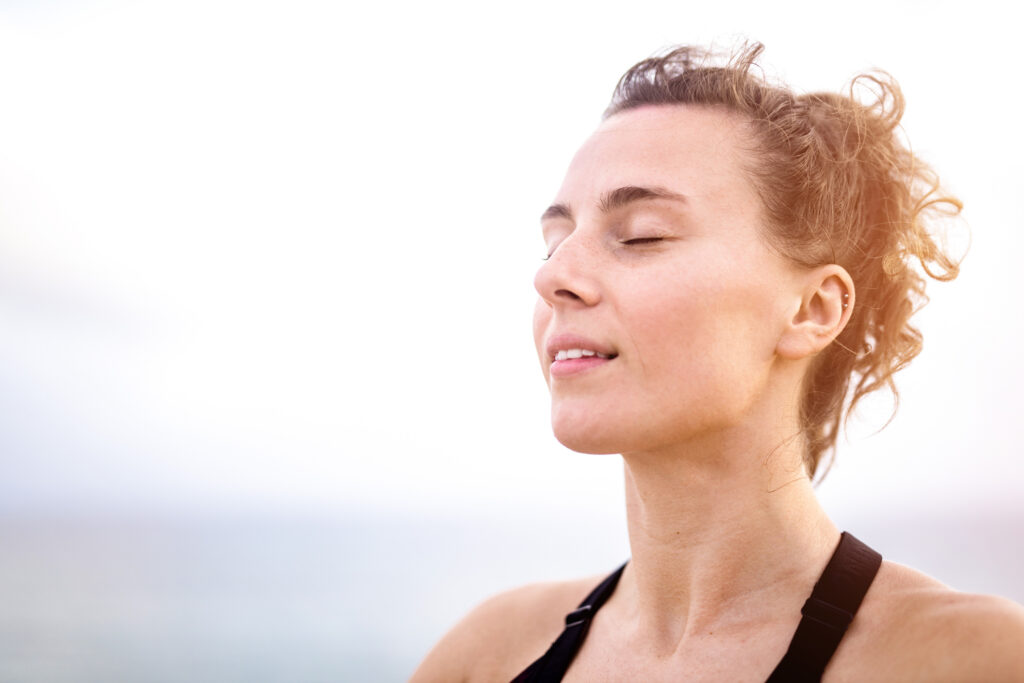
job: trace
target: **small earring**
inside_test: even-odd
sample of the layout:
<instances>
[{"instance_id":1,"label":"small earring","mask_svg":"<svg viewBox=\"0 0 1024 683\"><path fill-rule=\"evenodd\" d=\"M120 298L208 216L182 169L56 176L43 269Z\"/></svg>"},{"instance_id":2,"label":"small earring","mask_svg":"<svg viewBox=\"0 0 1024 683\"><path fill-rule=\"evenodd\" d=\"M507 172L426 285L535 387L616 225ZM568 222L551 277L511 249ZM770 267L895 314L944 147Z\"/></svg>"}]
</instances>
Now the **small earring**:
<instances>
[{"instance_id":1,"label":"small earring","mask_svg":"<svg viewBox=\"0 0 1024 683\"><path fill-rule=\"evenodd\" d=\"M848 304L849 294L844 292L843 297L843 302L842 306L844 310L845 309L848 308Z\"/></svg>"}]
</instances>

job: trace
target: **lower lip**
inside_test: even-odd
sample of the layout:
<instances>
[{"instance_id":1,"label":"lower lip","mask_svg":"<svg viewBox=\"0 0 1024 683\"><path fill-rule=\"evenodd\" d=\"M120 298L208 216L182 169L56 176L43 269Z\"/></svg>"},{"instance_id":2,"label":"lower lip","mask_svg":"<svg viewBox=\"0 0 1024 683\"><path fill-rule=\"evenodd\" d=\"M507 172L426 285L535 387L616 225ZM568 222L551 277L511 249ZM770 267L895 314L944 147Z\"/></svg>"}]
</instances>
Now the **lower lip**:
<instances>
[{"instance_id":1,"label":"lower lip","mask_svg":"<svg viewBox=\"0 0 1024 683\"><path fill-rule=\"evenodd\" d=\"M606 364L613 360L612 358L600 358L596 356L590 357L582 357L577 359L555 360L550 366L550 375L553 377L564 377L578 374Z\"/></svg>"}]
</instances>

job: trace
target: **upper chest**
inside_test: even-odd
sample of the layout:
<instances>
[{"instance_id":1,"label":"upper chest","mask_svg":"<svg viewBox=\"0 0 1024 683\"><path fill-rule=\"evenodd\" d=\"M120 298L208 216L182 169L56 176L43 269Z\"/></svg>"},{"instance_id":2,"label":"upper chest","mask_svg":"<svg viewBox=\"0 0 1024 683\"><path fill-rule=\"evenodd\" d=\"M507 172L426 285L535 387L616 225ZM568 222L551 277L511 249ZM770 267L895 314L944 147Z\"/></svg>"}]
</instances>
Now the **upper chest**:
<instances>
[{"instance_id":1,"label":"upper chest","mask_svg":"<svg viewBox=\"0 0 1024 683\"><path fill-rule=\"evenodd\" d=\"M801 617L798 611L734 628L697 634L683 639L673 651L655 649L646 639L629 636L628 631L612 619L596 617L586 638L563 679L569 683L636 680L657 681L715 682L728 681L762 683L767 680L787 651ZM908 669L899 663L904 659L900 651L909 647L911 641L904 641L890 628L884 611L869 607L858 613L831 658L822 679L826 683L845 683L849 681L908 681Z\"/></svg>"},{"instance_id":2,"label":"upper chest","mask_svg":"<svg viewBox=\"0 0 1024 683\"><path fill-rule=\"evenodd\" d=\"M596 619L586 639L563 679L567 683L635 680L656 681L718 682L727 681L764 683L786 651L799 618L794 619L782 618L757 628L735 629L727 633L708 632L686 637L673 651L654 648L642 638L629 638L610 620L600 621Z\"/></svg>"}]
</instances>

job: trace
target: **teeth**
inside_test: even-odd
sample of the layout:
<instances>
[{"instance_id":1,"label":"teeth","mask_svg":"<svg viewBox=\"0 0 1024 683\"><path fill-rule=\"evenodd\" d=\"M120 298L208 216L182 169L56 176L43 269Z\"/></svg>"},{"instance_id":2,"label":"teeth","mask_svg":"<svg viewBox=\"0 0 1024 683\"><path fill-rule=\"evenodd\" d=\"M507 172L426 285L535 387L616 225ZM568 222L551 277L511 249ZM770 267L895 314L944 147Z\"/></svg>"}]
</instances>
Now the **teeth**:
<instances>
[{"instance_id":1,"label":"teeth","mask_svg":"<svg viewBox=\"0 0 1024 683\"><path fill-rule=\"evenodd\" d=\"M602 359L607 359L611 357L609 355L593 351L594 350L575 348L574 349L560 350L556 353L555 358L556 361L560 361L570 359L577 359L583 357L591 357L596 356Z\"/></svg>"}]
</instances>

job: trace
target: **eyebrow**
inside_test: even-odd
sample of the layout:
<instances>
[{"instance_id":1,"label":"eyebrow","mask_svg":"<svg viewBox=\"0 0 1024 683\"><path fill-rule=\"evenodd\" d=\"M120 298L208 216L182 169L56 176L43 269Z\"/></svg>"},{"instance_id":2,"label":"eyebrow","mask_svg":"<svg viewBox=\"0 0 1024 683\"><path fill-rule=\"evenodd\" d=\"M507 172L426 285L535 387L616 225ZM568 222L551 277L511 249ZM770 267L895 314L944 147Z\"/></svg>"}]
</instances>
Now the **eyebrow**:
<instances>
[{"instance_id":1,"label":"eyebrow","mask_svg":"<svg viewBox=\"0 0 1024 683\"><path fill-rule=\"evenodd\" d=\"M599 207L603 213L607 213L635 202L653 199L666 199L683 202L687 201L686 196L661 187L623 186L606 193L600 198ZM548 207L541 216L541 221L556 218L562 218L573 220L572 209L566 204L557 203Z\"/></svg>"}]
</instances>

